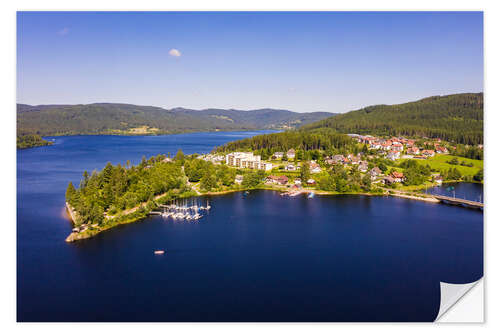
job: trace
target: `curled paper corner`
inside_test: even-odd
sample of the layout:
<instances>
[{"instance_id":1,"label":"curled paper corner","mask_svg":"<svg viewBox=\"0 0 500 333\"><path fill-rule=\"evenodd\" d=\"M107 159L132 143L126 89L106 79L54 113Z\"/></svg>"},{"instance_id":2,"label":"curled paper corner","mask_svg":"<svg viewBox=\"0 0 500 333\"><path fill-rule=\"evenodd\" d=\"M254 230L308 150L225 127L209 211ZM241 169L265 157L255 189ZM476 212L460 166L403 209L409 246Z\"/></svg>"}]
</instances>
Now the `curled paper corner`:
<instances>
[{"instance_id":1,"label":"curled paper corner","mask_svg":"<svg viewBox=\"0 0 500 333\"><path fill-rule=\"evenodd\" d=\"M453 284L442 282L440 282L440 287L441 295L439 312L434 322L483 322L483 283L482 278L474 282L466 284ZM466 300L464 296L474 287L480 284L481 288L474 296L474 299ZM472 307L480 312L476 311L476 316L472 318L466 318L461 314L470 312L471 307ZM454 316L450 316L449 310L458 307L458 303L461 308ZM461 299L464 297L464 302L471 302L475 304L467 304L463 305ZM446 316L442 316L446 314Z\"/></svg>"}]
</instances>

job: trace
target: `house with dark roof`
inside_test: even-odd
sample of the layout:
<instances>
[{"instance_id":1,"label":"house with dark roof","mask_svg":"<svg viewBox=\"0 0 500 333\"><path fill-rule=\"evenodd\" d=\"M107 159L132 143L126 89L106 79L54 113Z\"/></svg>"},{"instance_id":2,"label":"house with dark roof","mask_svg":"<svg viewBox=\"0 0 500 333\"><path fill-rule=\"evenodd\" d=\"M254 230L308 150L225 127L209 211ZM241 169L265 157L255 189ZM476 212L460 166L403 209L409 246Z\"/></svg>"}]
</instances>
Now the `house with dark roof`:
<instances>
[{"instance_id":1,"label":"house with dark roof","mask_svg":"<svg viewBox=\"0 0 500 333\"><path fill-rule=\"evenodd\" d=\"M382 181L385 185L391 185L395 183L396 182L394 178L390 176L387 176L383 178Z\"/></svg>"},{"instance_id":2,"label":"house with dark roof","mask_svg":"<svg viewBox=\"0 0 500 333\"><path fill-rule=\"evenodd\" d=\"M358 166L358 170L361 172L366 172L368 169L368 162L366 161L361 161Z\"/></svg>"},{"instance_id":3,"label":"house with dark roof","mask_svg":"<svg viewBox=\"0 0 500 333\"><path fill-rule=\"evenodd\" d=\"M371 180L374 181L378 176L382 175L382 171L377 167L375 167L371 169L369 173L370 173Z\"/></svg>"}]
</instances>

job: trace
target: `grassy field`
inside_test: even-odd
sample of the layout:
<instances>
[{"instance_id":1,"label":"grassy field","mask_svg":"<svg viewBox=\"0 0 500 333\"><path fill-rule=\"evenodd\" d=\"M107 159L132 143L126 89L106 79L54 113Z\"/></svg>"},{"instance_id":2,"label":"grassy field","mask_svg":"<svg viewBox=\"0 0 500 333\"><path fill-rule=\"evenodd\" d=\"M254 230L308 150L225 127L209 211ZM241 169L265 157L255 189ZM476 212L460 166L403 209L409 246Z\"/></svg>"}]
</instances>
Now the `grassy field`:
<instances>
[{"instance_id":1,"label":"grassy field","mask_svg":"<svg viewBox=\"0 0 500 333\"><path fill-rule=\"evenodd\" d=\"M456 167L460 171L462 175L472 175L476 174L479 170L483 168L483 160L477 160L461 157L449 155L437 155L433 157L426 160L415 160L419 163L424 165L427 164L433 169L442 170L451 168ZM446 162L451 161L453 158L457 158L458 162L458 165L453 165ZM468 164L472 163L474 166L470 167L459 165L463 162Z\"/></svg>"}]
</instances>

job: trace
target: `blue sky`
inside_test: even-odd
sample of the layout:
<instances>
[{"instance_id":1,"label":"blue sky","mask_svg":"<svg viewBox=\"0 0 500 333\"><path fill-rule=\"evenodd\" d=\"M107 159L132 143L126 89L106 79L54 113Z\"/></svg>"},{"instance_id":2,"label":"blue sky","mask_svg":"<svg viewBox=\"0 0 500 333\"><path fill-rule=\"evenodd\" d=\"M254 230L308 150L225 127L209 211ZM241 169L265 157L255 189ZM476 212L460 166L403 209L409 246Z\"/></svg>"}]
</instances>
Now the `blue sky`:
<instances>
[{"instance_id":1,"label":"blue sky","mask_svg":"<svg viewBox=\"0 0 500 333\"><path fill-rule=\"evenodd\" d=\"M326 12L304 13L235 13L227 12L193 13L143 12L139 13L81 12L19 12L17 18L17 102L29 104L82 104L98 102L115 102L166 107L255 109L267 107L287 109L300 112L319 111L344 112L375 104L391 104L409 101L433 95L483 91L483 15L479 12L437 13L330 13Z\"/></svg>"}]
</instances>

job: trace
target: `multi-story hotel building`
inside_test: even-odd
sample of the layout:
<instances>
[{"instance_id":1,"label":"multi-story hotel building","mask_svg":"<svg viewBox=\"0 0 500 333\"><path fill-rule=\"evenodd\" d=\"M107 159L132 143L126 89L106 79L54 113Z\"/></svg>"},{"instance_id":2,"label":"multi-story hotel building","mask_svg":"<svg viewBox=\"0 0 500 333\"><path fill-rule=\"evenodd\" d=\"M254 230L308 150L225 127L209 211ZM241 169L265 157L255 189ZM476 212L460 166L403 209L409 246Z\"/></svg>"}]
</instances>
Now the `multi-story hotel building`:
<instances>
[{"instance_id":1,"label":"multi-story hotel building","mask_svg":"<svg viewBox=\"0 0 500 333\"><path fill-rule=\"evenodd\" d=\"M272 164L261 161L261 155L255 155L251 152L235 152L226 155L226 163L227 165L241 168L245 168L263 170L268 171L272 169Z\"/></svg>"}]
</instances>

